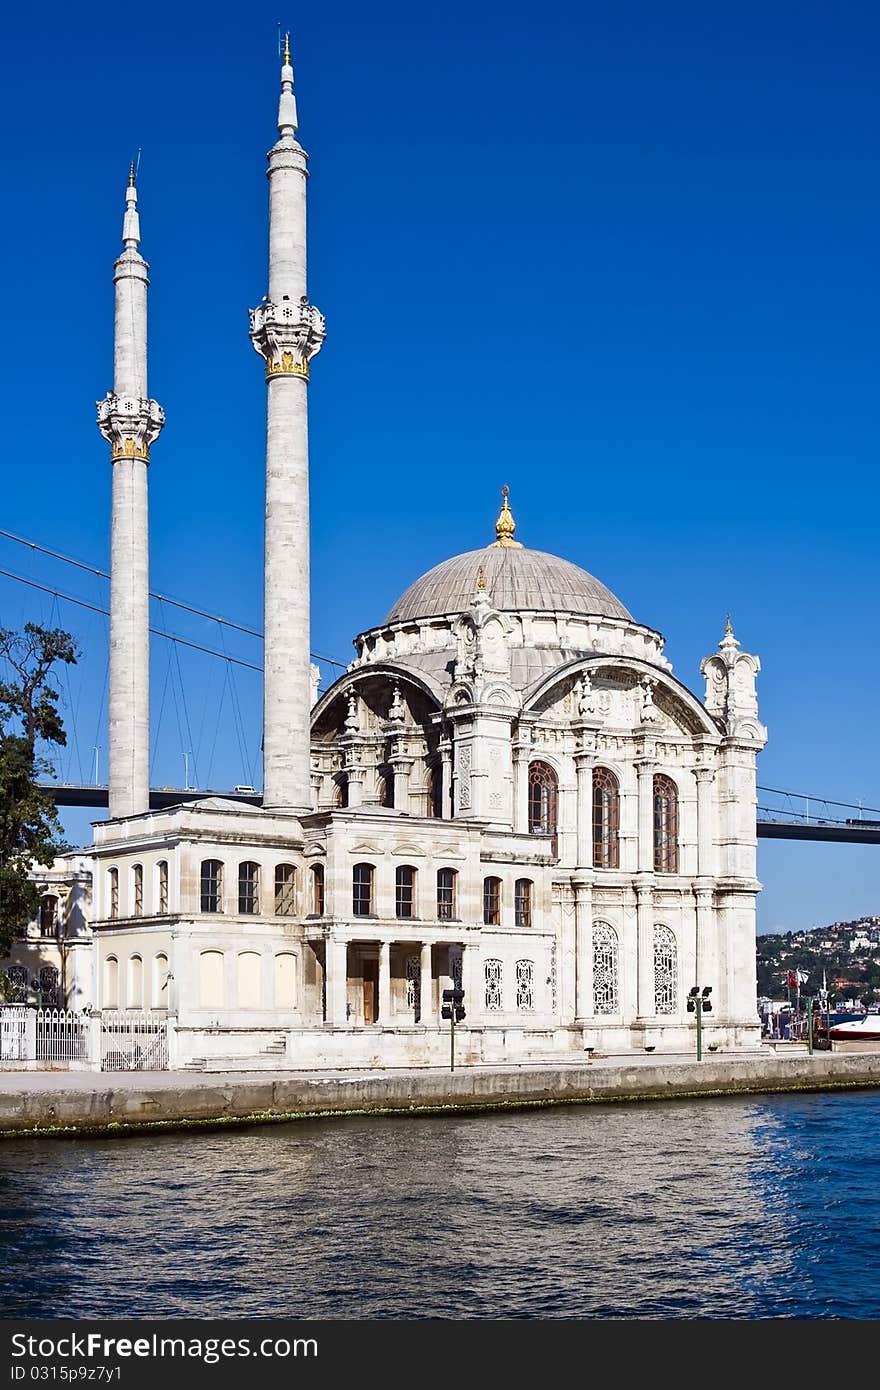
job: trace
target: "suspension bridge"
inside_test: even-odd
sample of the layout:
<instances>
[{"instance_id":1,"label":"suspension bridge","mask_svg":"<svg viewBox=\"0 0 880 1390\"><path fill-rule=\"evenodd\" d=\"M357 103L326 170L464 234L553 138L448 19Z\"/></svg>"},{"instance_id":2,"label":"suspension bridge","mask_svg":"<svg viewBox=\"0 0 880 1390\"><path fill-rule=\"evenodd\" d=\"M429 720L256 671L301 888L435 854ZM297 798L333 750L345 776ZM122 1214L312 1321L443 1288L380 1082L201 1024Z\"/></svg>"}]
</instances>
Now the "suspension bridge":
<instances>
[{"instance_id":1,"label":"suspension bridge","mask_svg":"<svg viewBox=\"0 0 880 1390\"><path fill-rule=\"evenodd\" d=\"M245 717L244 705L259 707L259 690L255 688L245 697L239 688L236 672L263 674L259 650L231 651L226 638L262 643L262 631L151 590L151 634L165 644L167 661L161 690L151 773L155 768L168 704L173 707L172 737L185 770L185 785L158 785L150 789L150 809L160 809L214 795L259 807L263 798L255 786L260 747L248 746L245 728L259 729L259 718ZM802 841L880 844L880 808L759 785L756 822L757 838ZM96 732L89 759L81 745L80 731L83 691L76 692L68 668L64 668L62 698L72 743L54 762L55 779L42 782L61 808L103 808L108 806L108 786L99 779L100 732L105 710L107 673L105 668L102 690L90 692ZM61 621L61 604L101 625L101 639L107 646L109 610L102 587L89 598L36 576L0 566L0 577L43 596L42 622L72 627ZM35 558L69 567L103 585L110 579L107 571L0 528L0 538ZM192 654L224 663L223 682L211 677L205 682L200 719L196 721L187 693L181 658ZM223 719L233 728L233 757L224 759L227 768L237 762L238 776L212 778ZM167 620L167 609L202 625L199 633L170 631ZM314 662L344 670L346 662L312 652ZM87 761L93 765L92 781L82 774ZM206 770L203 778L198 777L199 764Z\"/></svg>"}]
</instances>

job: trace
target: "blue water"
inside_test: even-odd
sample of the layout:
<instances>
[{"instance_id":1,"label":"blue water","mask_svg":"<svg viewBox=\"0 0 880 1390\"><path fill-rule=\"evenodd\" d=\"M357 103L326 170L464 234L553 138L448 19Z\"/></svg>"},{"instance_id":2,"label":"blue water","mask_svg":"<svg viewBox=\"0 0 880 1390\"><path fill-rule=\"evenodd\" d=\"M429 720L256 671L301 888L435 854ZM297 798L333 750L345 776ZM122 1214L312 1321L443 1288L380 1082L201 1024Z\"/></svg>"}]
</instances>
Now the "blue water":
<instances>
[{"instance_id":1,"label":"blue water","mask_svg":"<svg viewBox=\"0 0 880 1390\"><path fill-rule=\"evenodd\" d=\"M118 1140L0 1141L0 1312L6 1317L597 1318L877 1318L880 1306L880 1091L803 1096L575 1107L492 1116L309 1121L243 1130Z\"/></svg>"}]
</instances>

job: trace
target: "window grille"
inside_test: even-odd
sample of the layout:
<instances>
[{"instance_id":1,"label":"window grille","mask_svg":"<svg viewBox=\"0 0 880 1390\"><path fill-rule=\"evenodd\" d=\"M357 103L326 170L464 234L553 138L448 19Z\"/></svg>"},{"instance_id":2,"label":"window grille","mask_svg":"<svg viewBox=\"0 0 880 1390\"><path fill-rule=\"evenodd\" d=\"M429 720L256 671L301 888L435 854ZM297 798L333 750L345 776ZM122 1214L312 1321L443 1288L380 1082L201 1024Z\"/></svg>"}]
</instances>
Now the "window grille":
<instances>
[{"instance_id":1,"label":"window grille","mask_svg":"<svg viewBox=\"0 0 880 1390\"><path fill-rule=\"evenodd\" d=\"M558 806L558 778L553 768L541 761L534 761L529 764L528 775L528 821L530 833L536 833L555 836L557 832Z\"/></svg>"},{"instance_id":2,"label":"window grille","mask_svg":"<svg viewBox=\"0 0 880 1390\"><path fill-rule=\"evenodd\" d=\"M485 992L485 1009L490 1012L502 1010L502 962L498 959L487 959L484 964Z\"/></svg>"},{"instance_id":3,"label":"window grille","mask_svg":"<svg viewBox=\"0 0 880 1390\"><path fill-rule=\"evenodd\" d=\"M417 956L407 957L405 964L406 994L406 1008L413 1013L415 1023L419 1022L421 1013L421 1002L420 998L421 978L420 958Z\"/></svg>"},{"instance_id":4,"label":"window grille","mask_svg":"<svg viewBox=\"0 0 880 1390\"><path fill-rule=\"evenodd\" d=\"M658 1015L675 1014L677 1007L677 948L674 934L668 927L656 924L654 928L654 956L655 1010Z\"/></svg>"},{"instance_id":5,"label":"window grille","mask_svg":"<svg viewBox=\"0 0 880 1390\"><path fill-rule=\"evenodd\" d=\"M619 867L619 823L620 803L618 779L608 768L596 767L593 774L593 867L607 869Z\"/></svg>"},{"instance_id":6,"label":"window grille","mask_svg":"<svg viewBox=\"0 0 880 1390\"><path fill-rule=\"evenodd\" d=\"M517 1009L521 1011L530 1011L534 1009L534 962L530 960L518 960L516 964L516 1001Z\"/></svg>"},{"instance_id":7,"label":"window grille","mask_svg":"<svg viewBox=\"0 0 880 1390\"><path fill-rule=\"evenodd\" d=\"M593 924L592 940L593 950L593 1012L597 1015L611 1015L619 1013L619 949L617 933L608 923L598 921Z\"/></svg>"}]
</instances>

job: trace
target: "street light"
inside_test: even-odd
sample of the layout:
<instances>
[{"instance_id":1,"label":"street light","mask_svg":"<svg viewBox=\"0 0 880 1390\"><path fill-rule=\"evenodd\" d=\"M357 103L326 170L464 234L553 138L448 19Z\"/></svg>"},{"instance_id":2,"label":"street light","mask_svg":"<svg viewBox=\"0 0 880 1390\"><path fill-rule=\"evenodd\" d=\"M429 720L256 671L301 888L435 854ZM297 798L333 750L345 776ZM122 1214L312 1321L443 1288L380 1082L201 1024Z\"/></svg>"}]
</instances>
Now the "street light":
<instances>
[{"instance_id":1,"label":"street light","mask_svg":"<svg viewBox=\"0 0 880 1390\"><path fill-rule=\"evenodd\" d=\"M687 1011L696 1014L697 1061L702 1060L702 1016L704 1012L711 1012L712 1006L709 997L712 992L712 986L701 987L696 985L690 989L687 1000Z\"/></svg>"},{"instance_id":2,"label":"street light","mask_svg":"<svg viewBox=\"0 0 880 1390\"><path fill-rule=\"evenodd\" d=\"M450 1040L451 1044L450 1061L450 1070L454 1072L455 1044L455 1023L463 1021L466 1016L463 1005L464 991L462 987L454 987L450 989L444 989L442 993L442 1001L441 1015L442 1019L450 1021L451 1027Z\"/></svg>"}]
</instances>

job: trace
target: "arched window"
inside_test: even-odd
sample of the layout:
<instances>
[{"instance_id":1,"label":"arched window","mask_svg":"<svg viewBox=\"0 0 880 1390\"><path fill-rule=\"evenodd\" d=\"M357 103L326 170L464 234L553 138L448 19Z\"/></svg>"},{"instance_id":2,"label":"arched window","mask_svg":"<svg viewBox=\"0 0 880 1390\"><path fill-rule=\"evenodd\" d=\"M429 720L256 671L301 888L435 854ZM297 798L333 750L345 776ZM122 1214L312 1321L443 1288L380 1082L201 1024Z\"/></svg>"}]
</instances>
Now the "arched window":
<instances>
[{"instance_id":1,"label":"arched window","mask_svg":"<svg viewBox=\"0 0 880 1390\"><path fill-rule=\"evenodd\" d=\"M654 958L655 1010L658 1015L674 1014L677 1009L677 948L674 934L667 926L654 924Z\"/></svg>"},{"instance_id":2,"label":"arched window","mask_svg":"<svg viewBox=\"0 0 880 1390\"><path fill-rule=\"evenodd\" d=\"M532 881L527 879L517 879L515 885L515 926L529 928L532 924Z\"/></svg>"},{"instance_id":3,"label":"arched window","mask_svg":"<svg viewBox=\"0 0 880 1390\"><path fill-rule=\"evenodd\" d=\"M109 910L109 917L112 919L118 917L119 903L119 882L118 869L114 867L108 870Z\"/></svg>"},{"instance_id":4,"label":"arched window","mask_svg":"<svg viewBox=\"0 0 880 1390\"><path fill-rule=\"evenodd\" d=\"M619 783L614 773L603 767L596 767L593 773L593 866L597 868L610 869L619 867Z\"/></svg>"},{"instance_id":5,"label":"arched window","mask_svg":"<svg viewBox=\"0 0 880 1390\"><path fill-rule=\"evenodd\" d=\"M157 863L158 887L158 915L166 915L169 910L169 878L167 861L162 860Z\"/></svg>"},{"instance_id":6,"label":"arched window","mask_svg":"<svg viewBox=\"0 0 880 1390\"><path fill-rule=\"evenodd\" d=\"M237 964L237 1007L243 1009L257 1009L262 1007L262 957L258 951L246 951L238 953Z\"/></svg>"},{"instance_id":7,"label":"arched window","mask_svg":"<svg viewBox=\"0 0 880 1390\"><path fill-rule=\"evenodd\" d=\"M201 867L200 886L200 903L201 911L207 913L218 913L222 911L223 871L223 866L221 861L213 859L202 861Z\"/></svg>"},{"instance_id":8,"label":"arched window","mask_svg":"<svg viewBox=\"0 0 880 1390\"><path fill-rule=\"evenodd\" d=\"M346 808L348 805L348 783L346 774L342 774L341 776L334 779L335 783L335 789L333 801L334 807L338 809Z\"/></svg>"},{"instance_id":9,"label":"arched window","mask_svg":"<svg viewBox=\"0 0 880 1390\"><path fill-rule=\"evenodd\" d=\"M534 1011L534 960L517 960L516 965L516 1006L519 1011Z\"/></svg>"},{"instance_id":10,"label":"arched window","mask_svg":"<svg viewBox=\"0 0 880 1390\"><path fill-rule=\"evenodd\" d=\"M118 959L113 954L106 958L104 966L104 996L103 1005L107 1008L117 1008L119 1003L118 988Z\"/></svg>"},{"instance_id":11,"label":"arched window","mask_svg":"<svg viewBox=\"0 0 880 1390\"><path fill-rule=\"evenodd\" d=\"M360 916L370 916L373 912L373 889L374 869L372 865L365 863L355 864L353 871L353 900L352 907L353 915Z\"/></svg>"},{"instance_id":12,"label":"arched window","mask_svg":"<svg viewBox=\"0 0 880 1390\"><path fill-rule=\"evenodd\" d=\"M500 878L487 876L484 880L483 899L483 919L485 925L500 925L501 919L501 902L502 882Z\"/></svg>"},{"instance_id":13,"label":"arched window","mask_svg":"<svg viewBox=\"0 0 880 1390\"><path fill-rule=\"evenodd\" d=\"M133 916L142 916L144 908L143 897L143 867L139 864L135 864L132 869L133 911Z\"/></svg>"},{"instance_id":14,"label":"arched window","mask_svg":"<svg viewBox=\"0 0 880 1390\"><path fill-rule=\"evenodd\" d=\"M274 1003L276 1008L292 1009L296 1007L296 956L291 953L277 953L274 959Z\"/></svg>"},{"instance_id":15,"label":"arched window","mask_svg":"<svg viewBox=\"0 0 880 1390\"><path fill-rule=\"evenodd\" d=\"M451 868L440 868L437 872L437 916L439 920L453 920L457 914L456 900L457 892L457 871Z\"/></svg>"},{"instance_id":16,"label":"arched window","mask_svg":"<svg viewBox=\"0 0 880 1390\"><path fill-rule=\"evenodd\" d=\"M414 915L416 872L412 866L397 866L395 878L395 909L397 918L412 918Z\"/></svg>"},{"instance_id":17,"label":"arched window","mask_svg":"<svg viewBox=\"0 0 880 1390\"><path fill-rule=\"evenodd\" d=\"M59 970L53 966L42 966L39 971L38 980L38 996L39 1002L43 1008L59 1008Z\"/></svg>"},{"instance_id":18,"label":"arched window","mask_svg":"<svg viewBox=\"0 0 880 1390\"><path fill-rule=\"evenodd\" d=\"M676 785L669 777L662 775L654 775L653 784L654 868L657 872L677 873L679 864L678 845L678 797Z\"/></svg>"},{"instance_id":19,"label":"arched window","mask_svg":"<svg viewBox=\"0 0 880 1390\"><path fill-rule=\"evenodd\" d=\"M528 821L530 833L549 835L557 835L558 777L553 768L541 761L534 761L529 764L528 775Z\"/></svg>"},{"instance_id":20,"label":"arched window","mask_svg":"<svg viewBox=\"0 0 880 1390\"><path fill-rule=\"evenodd\" d=\"M140 955L136 954L129 957L128 968L128 989L127 1004L129 1008L142 1009L144 1004L143 993L143 962Z\"/></svg>"},{"instance_id":21,"label":"arched window","mask_svg":"<svg viewBox=\"0 0 880 1390\"><path fill-rule=\"evenodd\" d=\"M311 867L312 890L312 911L314 915L323 916L325 912L325 873L323 864L316 864Z\"/></svg>"},{"instance_id":22,"label":"arched window","mask_svg":"<svg viewBox=\"0 0 880 1390\"><path fill-rule=\"evenodd\" d=\"M487 959L484 964L485 993L484 998L486 1011L500 1011L502 1007L502 961L498 959Z\"/></svg>"},{"instance_id":23,"label":"arched window","mask_svg":"<svg viewBox=\"0 0 880 1390\"><path fill-rule=\"evenodd\" d=\"M285 916L295 915L296 907L296 873L295 866L288 864L278 864L275 869L275 914Z\"/></svg>"},{"instance_id":24,"label":"arched window","mask_svg":"<svg viewBox=\"0 0 880 1390\"><path fill-rule=\"evenodd\" d=\"M378 769L377 793L379 803L383 808L393 809L395 804L394 797L394 773L391 767L384 765Z\"/></svg>"},{"instance_id":25,"label":"arched window","mask_svg":"<svg viewBox=\"0 0 880 1390\"><path fill-rule=\"evenodd\" d=\"M199 1007L204 1008L223 1008L225 1001L225 969L224 952L209 950L199 953Z\"/></svg>"},{"instance_id":26,"label":"arched window","mask_svg":"<svg viewBox=\"0 0 880 1390\"><path fill-rule=\"evenodd\" d=\"M153 961L152 984L152 1007L168 1009L170 1005L169 1001L170 989L169 964L167 955L163 952L155 955Z\"/></svg>"},{"instance_id":27,"label":"arched window","mask_svg":"<svg viewBox=\"0 0 880 1390\"><path fill-rule=\"evenodd\" d=\"M598 921L593 924L592 938L593 960L593 1013L597 1015L611 1015L619 1013L619 947L617 933L608 923Z\"/></svg>"},{"instance_id":28,"label":"arched window","mask_svg":"<svg viewBox=\"0 0 880 1390\"><path fill-rule=\"evenodd\" d=\"M238 879L238 913L245 915L251 915L258 914L260 910L259 891L260 883L260 867L255 861L245 861L239 864Z\"/></svg>"},{"instance_id":29,"label":"arched window","mask_svg":"<svg viewBox=\"0 0 880 1390\"><path fill-rule=\"evenodd\" d=\"M58 911L59 901L56 895L50 895L43 896L40 903L40 934L46 936L54 936L58 923Z\"/></svg>"}]
</instances>

